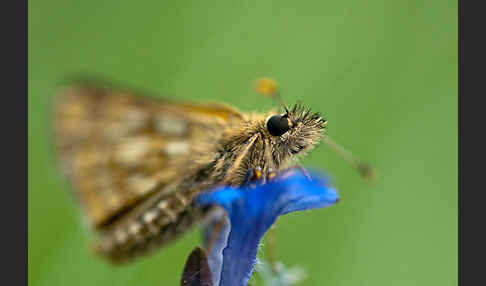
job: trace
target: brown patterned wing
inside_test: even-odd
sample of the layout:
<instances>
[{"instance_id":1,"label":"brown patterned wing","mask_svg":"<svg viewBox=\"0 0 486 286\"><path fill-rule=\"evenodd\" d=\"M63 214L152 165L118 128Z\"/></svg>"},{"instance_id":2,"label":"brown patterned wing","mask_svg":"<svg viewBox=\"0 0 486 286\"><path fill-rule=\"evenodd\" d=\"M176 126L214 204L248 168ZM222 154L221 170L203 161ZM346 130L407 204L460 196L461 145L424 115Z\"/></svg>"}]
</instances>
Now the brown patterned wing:
<instances>
[{"instance_id":1,"label":"brown patterned wing","mask_svg":"<svg viewBox=\"0 0 486 286\"><path fill-rule=\"evenodd\" d=\"M73 185L73 191L93 226L99 228L109 225L136 207L139 203L177 178L194 162L193 153L204 151L204 143L210 143L221 135L225 128L241 121L242 115L238 110L221 104L200 105L171 102L164 100L136 95L130 91L114 88L106 84L74 83L62 88L56 99L53 124L57 151L62 168Z\"/></svg>"}]
</instances>

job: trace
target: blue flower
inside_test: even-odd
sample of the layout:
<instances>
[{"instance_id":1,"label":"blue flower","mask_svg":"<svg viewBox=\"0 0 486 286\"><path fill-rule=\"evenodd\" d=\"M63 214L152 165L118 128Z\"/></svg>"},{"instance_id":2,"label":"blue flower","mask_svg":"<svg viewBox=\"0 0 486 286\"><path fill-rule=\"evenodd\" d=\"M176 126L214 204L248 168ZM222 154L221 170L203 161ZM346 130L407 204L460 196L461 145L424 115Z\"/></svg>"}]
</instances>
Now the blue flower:
<instances>
[{"instance_id":1,"label":"blue flower","mask_svg":"<svg viewBox=\"0 0 486 286\"><path fill-rule=\"evenodd\" d=\"M254 268L259 243L266 232L276 220L278 216L291 212L326 207L339 201L337 193L322 176L314 172L304 174L300 169L290 169L279 174L272 180L264 184L260 183L252 184L240 187L222 187L213 191L202 193L196 200L201 205L220 205L226 212L229 219L210 250L208 257L214 284L222 286L247 285Z\"/></svg>"}]
</instances>

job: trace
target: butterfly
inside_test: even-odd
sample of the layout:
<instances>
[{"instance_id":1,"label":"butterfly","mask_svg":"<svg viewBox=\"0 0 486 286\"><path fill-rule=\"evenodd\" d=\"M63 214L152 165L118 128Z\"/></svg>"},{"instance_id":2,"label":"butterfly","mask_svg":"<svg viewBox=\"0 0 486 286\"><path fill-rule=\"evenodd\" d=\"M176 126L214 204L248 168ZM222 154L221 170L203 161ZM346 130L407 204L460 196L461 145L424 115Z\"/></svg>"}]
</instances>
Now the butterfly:
<instances>
[{"instance_id":1,"label":"butterfly","mask_svg":"<svg viewBox=\"0 0 486 286\"><path fill-rule=\"evenodd\" d=\"M71 189L89 224L97 235L95 251L115 263L126 262L166 245L209 216L212 207L200 207L193 202L195 197L202 192L220 185L239 186L255 178L270 178L280 171L294 166L300 157L305 155L323 140L340 153L366 177L372 177L371 168L337 145L326 134L327 120L303 105L295 105L289 108L281 100L276 82L265 77L256 83L257 91L275 97L281 104L281 113L274 109L266 113L244 113L233 107L220 103L198 103L178 102L160 98L150 93L122 87L102 80L82 80L72 81L60 88L55 98L52 123L55 147L60 167L72 185Z\"/></svg>"}]
</instances>

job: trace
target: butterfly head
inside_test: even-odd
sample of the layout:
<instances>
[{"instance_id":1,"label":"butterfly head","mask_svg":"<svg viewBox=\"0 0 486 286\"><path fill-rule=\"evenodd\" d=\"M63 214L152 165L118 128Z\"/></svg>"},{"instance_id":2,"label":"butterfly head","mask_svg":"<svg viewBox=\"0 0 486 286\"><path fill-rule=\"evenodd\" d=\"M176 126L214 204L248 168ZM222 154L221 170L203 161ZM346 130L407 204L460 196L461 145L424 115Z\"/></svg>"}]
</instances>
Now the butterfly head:
<instances>
[{"instance_id":1,"label":"butterfly head","mask_svg":"<svg viewBox=\"0 0 486 286\"><path fill-rule=\"evenodd\" d=\"M285 108L286 109L285 113L272 115L268 117L265 123L265 135L269 137L273 144L274 148L280 150L282 156L291 157L300 154L304 154L321 141L327 124L327 120L323 119L319 113L313 113L310 109L300 105L294 105L291 109Z\"/></svg>"}]
</instances>

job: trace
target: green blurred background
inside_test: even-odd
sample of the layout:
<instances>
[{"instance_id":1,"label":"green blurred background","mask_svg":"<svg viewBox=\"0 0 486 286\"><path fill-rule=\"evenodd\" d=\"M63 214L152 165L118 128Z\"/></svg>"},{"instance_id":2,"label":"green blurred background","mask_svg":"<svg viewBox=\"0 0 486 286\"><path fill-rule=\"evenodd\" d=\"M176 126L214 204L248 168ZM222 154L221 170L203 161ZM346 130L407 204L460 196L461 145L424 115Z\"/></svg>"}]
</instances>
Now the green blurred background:
<instances>
[{"instance_id":1,"label":"green blurred background","mask_svg":"<svg viewBox=\"0 0 486 286\"><path fill-rule=\"evenodd\" d=\"M273 107L273 102L252 91L252 81L261 76L271 76L279 80L285 102L295 103L297 99L328 116L329 134L336 140L377 167L381 178L375 185L365 184L352 169L325 145L321 145L301 163L306 166L319 168L332 176L342 199L338 205L325 209L287 215L278 220L278 257L289 266L301 265L309 275L300 285L457 285L457 133L457 1L441 0L419 1L384 0L302 1L41 1L29 1L29 92L28 107L29 195L28 199L29 235L29 280L32 285L178 285L184 263L190 251L199 241L199 233L195 230L174 244L137 263L116 269L90 253L87 233L75 205L51 160L47 109L53 92L59 81L72 74L101 75L120 82L179 98L227 102L245 111L263 111Z\"/></svg>"}]
</instances>

